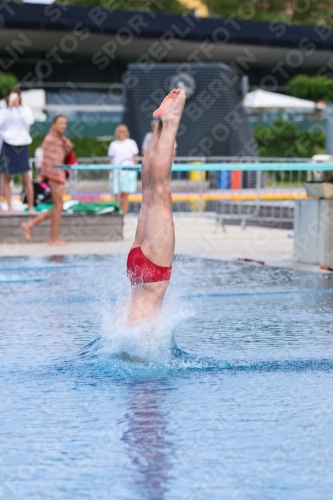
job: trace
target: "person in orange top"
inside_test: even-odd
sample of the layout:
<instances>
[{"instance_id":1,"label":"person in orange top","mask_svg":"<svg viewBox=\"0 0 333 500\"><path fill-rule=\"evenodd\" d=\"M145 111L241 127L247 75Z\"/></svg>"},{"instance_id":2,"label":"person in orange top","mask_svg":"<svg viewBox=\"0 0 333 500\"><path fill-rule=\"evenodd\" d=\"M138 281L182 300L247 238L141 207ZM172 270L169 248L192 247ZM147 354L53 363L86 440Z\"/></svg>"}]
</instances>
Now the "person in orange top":
<instances>
[{"instance_id":1,"label":"person in orange top","mask_svg":"<svg viewBox=\"0 0 333 500\"><path fill-rule=\"evenodd\" d=\"M66 182L66 173L62 170L54 169L58 165L64 165L66 161L73 149L71 141L64 136L67 126L67 118L63 115L56 115L52 122L52 127L42 143L41 148L43 152L43 156L41 170L41 177L47 180L50 188L53 202L53 208L49 211L41 214L29 221L21 224L25 238L28 242L32 242L31 232L33 227L47 219L52 217L51 234L49 242L50 245L65 245L69 244L57 238L62 215L64 186Z\"/></svg>"}]
</instances>

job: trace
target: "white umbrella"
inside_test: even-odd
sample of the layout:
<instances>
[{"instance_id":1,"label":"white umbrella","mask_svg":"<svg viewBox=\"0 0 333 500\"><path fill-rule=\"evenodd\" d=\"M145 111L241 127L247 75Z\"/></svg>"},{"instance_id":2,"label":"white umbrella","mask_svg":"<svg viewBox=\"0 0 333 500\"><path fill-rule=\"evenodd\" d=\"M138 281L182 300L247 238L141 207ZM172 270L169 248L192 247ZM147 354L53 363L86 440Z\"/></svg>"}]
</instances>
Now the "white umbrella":
<instances>
[{"instance_id":1,"label":"white umbrella","mask_svg":"<svg viewBox=\"0 0 333 500\"><path fill-rule=\"evenodd\" d=\"M288 109L306 109L325 108L324 104L317 105L315 102L272 92L265 91L265 90L258 89L254 91L247 94L244 99L243 104L245 108L250 109L279 109L283 108Z\"/></svg>"}]
</instances>

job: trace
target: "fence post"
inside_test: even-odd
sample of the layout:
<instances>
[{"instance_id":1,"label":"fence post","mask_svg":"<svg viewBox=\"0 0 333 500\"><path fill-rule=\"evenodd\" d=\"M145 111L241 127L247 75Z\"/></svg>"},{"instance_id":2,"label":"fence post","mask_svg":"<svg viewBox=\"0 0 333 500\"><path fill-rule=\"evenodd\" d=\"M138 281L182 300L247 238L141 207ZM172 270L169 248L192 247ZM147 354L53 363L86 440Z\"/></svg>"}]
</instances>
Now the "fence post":
<instances>
[{"instance_id":1,"label":"fence post","mask_svg":"<svg viewBox=\"0 0 333 500\"><path fill-rule=\"evenodd\" d=\"M203 173L206 171L202 170L200 172L199 189L199 214L201 215L203 212L203 205L202 190L203 192L202 185Z\"/></svg>"},{"instance_id":2,"label":"fence post","mask_svg":"<svg viewBox=\"0 0 333 500\"><path fill-rule=\"evenodd\" d=\"M78 187L78 170L76 170L74 171L73 182L73 198L74 196L76 200L77 199ZM71 193L71 197L72 199L72 195Z\"/></svg>"},{"instance_id":3,"label":"fence post","mask_svg":"<svg viewBox=\"0 0 333 500\"><path fill-rule=\"evenodd\" d=\"M261 172L259 169L257 172L256 181L257 195L259 198L260 199L261 182Z\"/></svg>"}]
</instances>

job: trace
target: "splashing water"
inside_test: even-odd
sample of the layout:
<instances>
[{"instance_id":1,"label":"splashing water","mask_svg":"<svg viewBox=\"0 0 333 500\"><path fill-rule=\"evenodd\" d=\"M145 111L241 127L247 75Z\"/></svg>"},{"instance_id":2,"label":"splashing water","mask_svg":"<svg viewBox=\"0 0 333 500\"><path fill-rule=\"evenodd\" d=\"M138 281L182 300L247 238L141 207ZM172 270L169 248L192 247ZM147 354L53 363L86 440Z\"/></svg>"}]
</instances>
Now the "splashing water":
<instances>
[{"instance_id":1,"label":"splashing water","mask_svg":"<svg viewBox=\"0 0 333 500\"><path fill-rule=\"evenodd\" d=\"M126 318L128 313L129 299L125 300L121 293L115 303L104 303L101 331L100 336L90 349L95 355L123 361L148 365L156 365L167 366L183 352L177 347L174 337L174 331L180 324L194 315L194 311L189 302L184 298L180 298L176 287L165 299L162 309L153 323L142 322L139 326L129 328L126 324Z\"/></svg>"}]
</instances>

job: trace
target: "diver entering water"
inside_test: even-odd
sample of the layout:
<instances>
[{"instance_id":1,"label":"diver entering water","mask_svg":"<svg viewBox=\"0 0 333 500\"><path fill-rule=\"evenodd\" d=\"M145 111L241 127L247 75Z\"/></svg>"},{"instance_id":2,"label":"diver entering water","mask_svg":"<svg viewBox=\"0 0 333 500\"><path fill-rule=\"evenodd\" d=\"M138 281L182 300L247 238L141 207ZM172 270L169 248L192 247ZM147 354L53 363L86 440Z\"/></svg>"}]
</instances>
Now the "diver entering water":
<instances>
[{"instance_id":1,"label":"diver entering water","mask_svg":"<svg viewBox=\"0 0 333 500\"><path fill-rule=\"evenodd\" d=\"M142 163L142 203L134 242L128 256L127 267L127 273L132 285L132 292L127 322L128 326L135 326L142 321L149 322L155 318L160 309L170 280L175 244L175 235L172 211L172 200L170 186L170 175L173 157L174 143L186 100L185 94L182 89L173 89L164 99L158 109L153 114L153 118L159 122L154 130L152 138L146 151Z\"/></svg>"}]
</instances>

